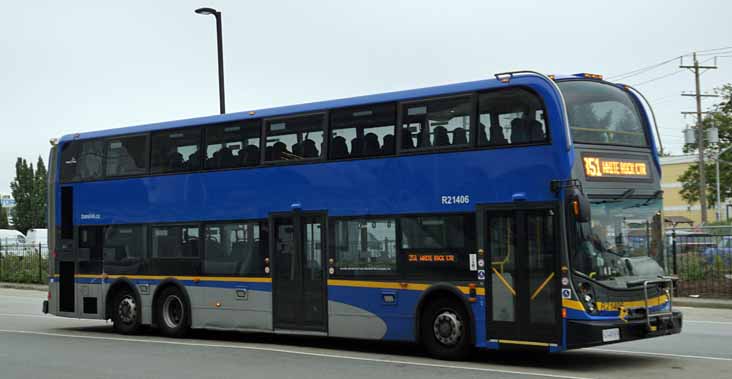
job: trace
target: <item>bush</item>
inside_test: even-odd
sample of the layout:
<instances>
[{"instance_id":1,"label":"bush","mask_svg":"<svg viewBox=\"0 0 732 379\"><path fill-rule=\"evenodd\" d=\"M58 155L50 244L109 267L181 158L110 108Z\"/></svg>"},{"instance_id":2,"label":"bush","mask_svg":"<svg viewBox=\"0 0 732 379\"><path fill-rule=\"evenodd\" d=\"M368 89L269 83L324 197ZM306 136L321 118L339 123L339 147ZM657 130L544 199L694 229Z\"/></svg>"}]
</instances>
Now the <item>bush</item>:
<instances>
[{"instance_id":1,"label":"bush","mask_svg":"<svg viewBox=\"0 0 732 379\"><path fill-rule=\"evenodd\" d=\"M37 253L18 255L8 255L6 253L0 255L0 281L18 283L35 283L42 284L47 281L47 259L39 257ZM40 276L39 274L40 267Z\"/></svg>"},{"instance_id":2,"label":"bush","mask_svg":"<svg viewBox=\"0 0 732 379\"><path fill-rule=\"evenodd\" d=\"M705 278L705 269L707 266L703 258L695 255L686 255L678 257L678 273L679 277L683 280L701 280Z\"/></svg>"}]
</instances>

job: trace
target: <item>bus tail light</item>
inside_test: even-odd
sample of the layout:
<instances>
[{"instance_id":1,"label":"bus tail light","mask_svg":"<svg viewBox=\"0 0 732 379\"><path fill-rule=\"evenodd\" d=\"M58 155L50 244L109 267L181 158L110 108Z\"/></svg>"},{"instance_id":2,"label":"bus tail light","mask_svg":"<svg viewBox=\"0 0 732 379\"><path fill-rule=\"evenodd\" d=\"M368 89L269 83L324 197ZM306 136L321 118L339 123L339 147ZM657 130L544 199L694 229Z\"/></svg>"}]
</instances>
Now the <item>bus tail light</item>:
<instances>
[{"instance_id":1,"label":"bus tail light","mask_svg":"<svg viewBox=\"0 0 732 379\"><path fill-rule=\"evenodd\" d=\"M567 318L567 312L566 308L562 308L562 310L561 314L562 318Z\"/></svg>"}]
</instances>

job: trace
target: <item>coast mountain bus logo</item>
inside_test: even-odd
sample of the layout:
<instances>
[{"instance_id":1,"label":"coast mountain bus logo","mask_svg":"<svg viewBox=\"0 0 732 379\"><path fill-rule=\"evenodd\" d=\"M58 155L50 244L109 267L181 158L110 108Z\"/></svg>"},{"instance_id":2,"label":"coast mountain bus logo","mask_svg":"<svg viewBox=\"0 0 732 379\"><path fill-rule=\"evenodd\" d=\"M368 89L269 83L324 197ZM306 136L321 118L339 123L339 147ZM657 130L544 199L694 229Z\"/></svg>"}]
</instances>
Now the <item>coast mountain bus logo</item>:
<instances>
[{"instance_id":1,"label":"coast mountain bus logo","mask_svg":"<svg viewBox=\"0 0 732 379\"><path fill-rule=\"evenodd\" d=\"M99 220L101 219L101 215L97 213L83 213L80 215L80 219L83 220Z\"/></svg>"}]
</instances>

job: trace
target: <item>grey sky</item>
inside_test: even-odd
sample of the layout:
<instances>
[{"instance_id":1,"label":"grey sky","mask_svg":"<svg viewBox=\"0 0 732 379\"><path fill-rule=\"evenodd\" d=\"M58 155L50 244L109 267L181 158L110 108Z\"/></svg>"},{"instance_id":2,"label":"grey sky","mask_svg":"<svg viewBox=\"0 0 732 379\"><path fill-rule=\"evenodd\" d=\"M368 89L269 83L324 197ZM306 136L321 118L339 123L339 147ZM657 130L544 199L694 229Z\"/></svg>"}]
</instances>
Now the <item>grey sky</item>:
<instances>
[{"instance_id":1,"label":"grey sky","mask_svg":"<svg viewBox=\"0 0 732 379\"><path fill-rule=\"evenodd\" d=\"M71 133L214 114L218 112L214 17L195 15L193 9L209 5L223 11L227 106L229 112L487 78L500 71L526 67L547 73L593 72L613 76L696 50L732 46L732 1L621 1L431 1L166 1L84 2L2 1L0 33L0 193L8 193L18 155L36 161L38 154L47 159L49 138ZM678 112L693 109L693 99L679 96L680 92L693 89L693 75L684 72L640 86L658 114L665 144L675 153L680 153L682 128L689 123ZM702 84L707 91L732 80L732 57L720 58L720 69L704 74ZM677 64L672 63L626 81L635 84L677 71Z\"/></svg>"}]
</instances>

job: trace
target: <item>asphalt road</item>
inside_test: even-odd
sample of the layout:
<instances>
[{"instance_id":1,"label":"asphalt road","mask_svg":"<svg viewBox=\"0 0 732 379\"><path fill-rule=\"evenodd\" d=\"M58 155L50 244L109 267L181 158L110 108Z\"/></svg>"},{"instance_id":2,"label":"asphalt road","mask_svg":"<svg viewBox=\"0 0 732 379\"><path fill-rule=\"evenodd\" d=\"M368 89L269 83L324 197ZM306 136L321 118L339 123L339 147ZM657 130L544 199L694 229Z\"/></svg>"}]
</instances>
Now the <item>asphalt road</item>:
<instances>
[{"instance_id":1,"label":"asphalt road","mask_svg":"<svg viewBox=\"0 0 732 379\"><path fill-rule=\"evenodd\" d=\"M349 379L362 378L662 378L732 378L732 310L685 308L685 330L679 335L557 354L479 352L468 362L446 362L428 358L415 345L269 335L196 331L187 339L166 339L151 331L141 335L129 337L114 334L111 324L101 321L66 319L40 314L44 292L0 289L0 378L287 378Z\"/></svg>"}]
</instances>

